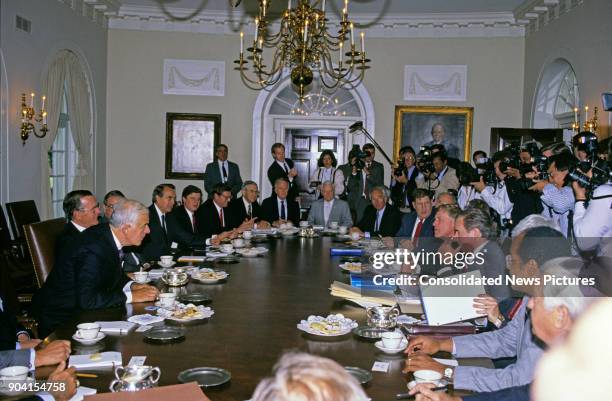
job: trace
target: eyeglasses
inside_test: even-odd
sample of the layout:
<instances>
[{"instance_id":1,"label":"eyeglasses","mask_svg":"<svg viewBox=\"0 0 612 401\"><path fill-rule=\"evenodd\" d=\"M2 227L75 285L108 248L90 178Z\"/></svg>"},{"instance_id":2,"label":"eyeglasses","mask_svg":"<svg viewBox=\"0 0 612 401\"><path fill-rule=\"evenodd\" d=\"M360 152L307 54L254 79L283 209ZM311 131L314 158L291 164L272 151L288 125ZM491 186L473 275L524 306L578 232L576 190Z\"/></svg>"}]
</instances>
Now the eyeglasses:
<instances>
[{"instance_id":1,"label":"eyeglasses","mask_svg":"<svg viewBox=\"0 0 612 401\"><path fill-rule=\"evenodd\" d=\"M93 208L89 209L79 209L77 210L84 213L88 213L100 208L100 204L98 202Z\"/></svg>"}]
</instances>

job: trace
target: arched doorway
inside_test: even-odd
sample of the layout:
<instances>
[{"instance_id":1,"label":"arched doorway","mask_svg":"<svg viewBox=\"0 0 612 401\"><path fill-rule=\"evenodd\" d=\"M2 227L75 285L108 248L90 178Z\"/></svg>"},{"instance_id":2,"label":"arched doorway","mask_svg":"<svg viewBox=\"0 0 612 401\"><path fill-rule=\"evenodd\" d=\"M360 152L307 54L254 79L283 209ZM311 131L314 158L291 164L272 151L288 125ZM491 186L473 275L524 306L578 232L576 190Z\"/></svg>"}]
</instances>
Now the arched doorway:
<instances>
[{"instance_id":1,"label":"arched doorway","mask_svg":"<svg viewBox=\"0 0 612 401\"><path fill-rule=\"evenodd\" d=\"M573 107L579 107L579 91L578 84L574 70L569 62L563 58L559 58L544 67L537 89L532 116L532 128L569 128L574 119Z\"/></svg>"},{"instance_id":2,"label":"arched doorway","mask_svg":"<svg viewBox=\"0 0 612 401\"><path fill-rule=\"evenodd\" d=\"M288 155L297 155L298 171L307 172L312 166L312 159L324 149L334 147L339 164L345 163L347 155L353 144L361 144L365 143L363 134L350 134L348 128L355 121L362 120L366 129L374 136L374 108L369 95L363 84L353 88L340 88L328 94L315 79L312 87L303 104L299 102L298 96L293 89L288 75L270 91L261 91L254 106L253 119L253 129L252 178L259 183L262 197L268 196L272 189L267 177L267 170L273 159L270 152L271 145L277 142L284 143L287 149ZM310 179L303 172L299 178L302 185Z\"/></svg>"}]
</instances>

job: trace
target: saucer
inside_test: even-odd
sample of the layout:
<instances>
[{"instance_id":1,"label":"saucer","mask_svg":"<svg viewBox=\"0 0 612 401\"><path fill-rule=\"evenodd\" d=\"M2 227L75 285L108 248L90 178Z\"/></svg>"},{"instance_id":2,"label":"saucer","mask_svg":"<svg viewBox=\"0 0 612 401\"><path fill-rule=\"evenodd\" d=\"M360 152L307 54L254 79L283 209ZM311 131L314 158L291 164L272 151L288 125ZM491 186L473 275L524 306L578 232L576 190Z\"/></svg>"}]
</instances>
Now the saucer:
<instances>
[{"instance_id":1,"label":"saucer","mask_svg":"<svg viewBox=\"0 0 612 401\"><path fill-rule=\"evenodd\" d=\"M383 346L383 342L382 340L378 341L374 344L378 349L387 354L394 354L399 353L405 350L408 345L408 341L404 338L401 343L399 348L387 348Z\"/></svg>"},{"instance_id":2,"label":"saucer","mask_svg":"<svg viewBox=\"0 0 612 401\"><path fill-rule=\"evenodd\" d=\"M437 387L447 387L449 383L444 379L441 379L438 384ZM416 386L416 380L411 380L407 385L408 389L411 390Z\"/></svg>"},{"instance_id":3,"label":"saucer","mask_svg":"<svg viewBox=\"0 0 612 401\"><path fill-rule=\"evenodd\" d=\"M71 338L78 342L85 345L91 345L96 343L105 338L106 336L103 332L99 331L97 336L96 338L90 339L86 339L79 337L78 337L76 333Z\"/></svg>"},{"instance_id":4,"label":"saucer","mask_svg":"<svg viewBox=\"0 0 612 401\"><path fill-rule=\"evenodd\" d=\"M162 305L161 301L157 301L153 304L156 306L160 308L166 309L169 310L174 310L176 306L177 302L176 300L175 300L172 306L166 306Z\"/></svg>"},{"instance_id":5,"label":"saucer","mask_svg":"<svg viewBox=\"0 0 612 401\"><path fill-rule=\"evenodd\" d=\"M160 261L156 263L158 264L158 265L164 268L169 268L175 265L177 263L174 261L169 264L165 264Z\"/></svg>"}]
</instances>

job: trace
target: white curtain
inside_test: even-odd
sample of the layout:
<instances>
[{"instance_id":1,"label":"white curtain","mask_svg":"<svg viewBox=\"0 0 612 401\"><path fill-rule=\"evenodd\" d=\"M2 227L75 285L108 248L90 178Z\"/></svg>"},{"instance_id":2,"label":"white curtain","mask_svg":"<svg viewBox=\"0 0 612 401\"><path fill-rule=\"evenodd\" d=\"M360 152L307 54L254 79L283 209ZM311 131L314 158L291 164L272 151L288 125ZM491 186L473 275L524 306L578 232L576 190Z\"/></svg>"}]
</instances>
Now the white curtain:
<instances>
[{"instance_id":1,"label":"white curtain","mask_svg":"<svg viewBox=\"0 0 612 401\"><path fill-rule=\"evenodd\" d=\"M91 165L92 156L91 151L91 140L92 136L91 117L91 98L85 73L78 58L72 52L67 61L68 66L66 78L67 85L67 99L69 114L70 116L69 121L72 135L77 151L77 162L74 180L72 184L72 189L85 189L93 192L93 181Z\"/></svg>"},{"instance_id":2,"label":"white curtain","mask_svg":"<svg viewBox=\"0 0 612 401\"><path fill-rule=\"evenodd\" d=\"M52 203L52 197L49 178L51 172L49 164L48 155L56 137L61 107L62 97L66 75L66 59L71 52L66 51L61 51L52 62L48 69L46 77L43 78L42 89L46 95L47 125L49 130L46 136L41 139L41 203L40 201L42 219L53 218Z\"/></svg>"}]
</instances>

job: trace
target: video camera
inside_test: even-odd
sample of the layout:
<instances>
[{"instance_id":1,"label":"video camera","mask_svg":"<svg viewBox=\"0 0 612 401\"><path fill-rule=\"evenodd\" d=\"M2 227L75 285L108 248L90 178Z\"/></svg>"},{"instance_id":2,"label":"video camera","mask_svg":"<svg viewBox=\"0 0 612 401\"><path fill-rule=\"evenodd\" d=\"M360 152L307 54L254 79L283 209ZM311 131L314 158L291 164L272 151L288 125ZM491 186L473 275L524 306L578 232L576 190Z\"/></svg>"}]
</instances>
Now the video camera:
<instances>
[{"instance_id":1,"label":"video camera","mask_svg":"<svg viewBox=\"0 0 612 401\"><path fill-rule=\"evenodd\" d=\"M354 144L348 156L349 162L352 166L356 167L357 170L360 171L365 167L365 159L371 155L370 152L361 150L360 145Z\"/></svg>"},{"instance_id":2,"label":"video camera","mask_svg":"<svg viewBox=\"0 0 612 401\"><path fill-rule=\"evenodd\" d=\"M417 154L416 163L418 170L424 174L429 174L434 172L433 157L433 153L431 147L425 146L421 146L419 153Z\"/></svg>"},{"instance_id":3,"label":"video camera","mask_svg":"<svg viewBox=\"0 0 612 401\"><path fill-rule=\"evenodd\" d=\"M577 182L588 191L589 198L595 188L606 183L612 179L612 173L609 164L605 160L597 158L598 143L598 139L596 135L588 131L584 131L576 135L572 138L572 144L574 151L584 151L587 155L587 159L578 162L576 166L571 167L568 174L569 179ZM587 174L591 170L591 178Z\"/></svg>"},{"instance_id":4,"label":"video camera","mask_svg":"<svg viewBox=\"0 0 612 401\"><path fill-rule=\"evenodd\" d=\"M543 180L548 178L548 162L547 157L543 156L536 142L529 142L521 146L515 144L509 146L504 149L510 156L504 160L501 161L499 167L501 171L505 171L509 168L519 169L520 174L522 178L528 173L537 170L538 174L537 178ZM527 152L530 156L530 162L526 163L521 161L520 154L522 152Z\"/></svg>"},{"instance_id":5,"label":"video camera","mask_svg":"<svg viewBox=\"0 0 612 401\"><path fill-rule=\"evenodd\" d=\"M489 186L495 187L498 182L498 178L495 172L495 169L493 161L491 158L481 157L476 160L475 166L476 165L478 176L483 178L484 183Z\"/></svg>"}]
</instances>

